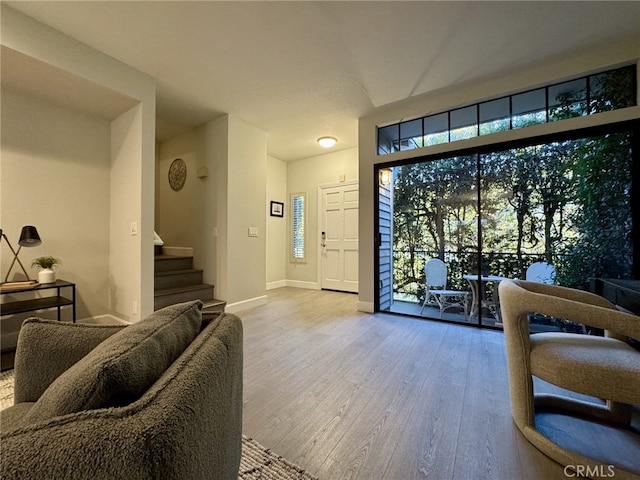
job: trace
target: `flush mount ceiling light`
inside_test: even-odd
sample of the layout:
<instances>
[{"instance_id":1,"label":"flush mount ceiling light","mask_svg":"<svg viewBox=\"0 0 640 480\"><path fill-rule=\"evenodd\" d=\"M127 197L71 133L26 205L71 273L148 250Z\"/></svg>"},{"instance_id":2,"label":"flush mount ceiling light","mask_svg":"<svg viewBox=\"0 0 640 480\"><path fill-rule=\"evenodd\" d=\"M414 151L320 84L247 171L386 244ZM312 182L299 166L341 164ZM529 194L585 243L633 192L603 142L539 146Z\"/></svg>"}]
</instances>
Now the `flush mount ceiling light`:
<instances>
[{"instance_id":1,"label":"flush mount ceiling light","mask_svg":"<svg viewBox=\"0 0 640 480\"><path fill-rule=\"evenodd\" d=\"M337 139L333 137L327 136L323 137L319 137L317 141L319 145L325 148L329 148L334 146L337 142Z\"/></svg>"}]
</instances>

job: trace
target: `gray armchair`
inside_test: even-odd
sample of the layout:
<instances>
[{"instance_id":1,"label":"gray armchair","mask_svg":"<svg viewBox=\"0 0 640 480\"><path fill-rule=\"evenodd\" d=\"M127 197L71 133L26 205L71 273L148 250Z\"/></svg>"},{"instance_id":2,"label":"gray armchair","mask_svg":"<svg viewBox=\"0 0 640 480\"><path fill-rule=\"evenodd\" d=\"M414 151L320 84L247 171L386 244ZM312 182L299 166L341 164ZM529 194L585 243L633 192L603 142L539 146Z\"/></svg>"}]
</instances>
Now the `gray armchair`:
<instances>
[{"instance_id":1,"label":"gray armchair","mask_svg":"<svg viewBox=\"0 0 640 480\"><path fill-rule=\"evenodd\" d=\"M544 409L569 411L580 416L606 422L624 428L630 424L632 405L640 405L640 353L627 343L628 338L640 339L640 317L617 310L609 301L591 293L548 284L518 280L503 280L499 287L507 356L512 415L516 425L528 441L545 454L563 465L599 465L606 470L608 466L555 443L536 428L536 413ZM589 335L551 332L529 335L528 315L533 312L582 323L605 330L605 337ZM533 376L565 389L607 401L603 404L557 395L534 393ZM624 461L616 469L616 478L640 478L640 472L629 471Z\"/></svg>"}]
</instances>

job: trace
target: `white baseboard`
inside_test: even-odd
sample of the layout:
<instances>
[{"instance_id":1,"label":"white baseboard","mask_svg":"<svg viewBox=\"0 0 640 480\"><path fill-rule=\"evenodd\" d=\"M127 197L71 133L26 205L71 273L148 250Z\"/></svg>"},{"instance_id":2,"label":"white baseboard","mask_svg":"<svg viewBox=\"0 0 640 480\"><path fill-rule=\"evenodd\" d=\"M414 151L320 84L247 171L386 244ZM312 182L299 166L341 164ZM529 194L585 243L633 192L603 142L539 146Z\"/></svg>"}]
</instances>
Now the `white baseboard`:
<instances>
[{"instance_id":1,"label":"white baseboard","mask_svg":"<svg viewBox=\"0 0 640 480\"><path fill-rule=\"evenodd\" d=\"M320 285L316 282L297 281L293 280L286 280L286 286L291 287L299 288L317 290L321 290Z\"/></svg>"},{"instance_id":2,"label":"white baseboard","mask_svg":"<svg viewBox=\"0 0 640 480\"><path fill-rule=\"evenodd\" d=\"M279 281L271 282L267 283L266 288L266 290L271 290L279 288L286 287L287 285L287 281L285 280L281 280Z\"/></svg>"},{"instance_id":3,"label":"white baseboard","mask_svg":"<svg viewBox=\"0 0 640 480\"><path fill-rule=\"evenodd\" d=\"M77 323L89 324L102 325L117 325L122 324L127 325L131 323L120 318L110 314L106 314L77 320Z\"/></svg>"},{"instance_id":4,"label":"white baseboard","mask_svg":"<svg viewBox=\"0 0 640 480\"><path fill-rule=\"evenodd\" d=\"M266 284L266 290L271 290L279 288L288 287L300 288L307 289L320 290L320 287L317 282L311 282L291 280L282 280L278 281L270 282Z\"/></svg>"},{"instance_id":5,"label":"white baseboard","mask_svg":"<svg viewBox=\"0 0 640 480\"><path fill-rule=\"evenodd\" d=\"M167 255L180 256L193 256L193 248L189 247L177 247L163 246L163 254Z\"/></svg>"},{"instance_id":6,"label":"white baseboard","mask_svg":"<svg viewBox=\"0 0 640 480\"><path fill-rule=\"evenodd\" d=\"M372 302L366 302L358 301L357 306L357 311L368 313L374 313L374 303Z\"/></svg>"},{"instance_id":7,"label":"white baseboard","mask_svg":"<svg viewBox=\"0 0 640 480\"><path fill-rule=\"evenodd\" d=\"M267 296L265 295L263 296L257 297L226 305L224 312L233 313L267 304Z\"/></svg>"}]
</instances>

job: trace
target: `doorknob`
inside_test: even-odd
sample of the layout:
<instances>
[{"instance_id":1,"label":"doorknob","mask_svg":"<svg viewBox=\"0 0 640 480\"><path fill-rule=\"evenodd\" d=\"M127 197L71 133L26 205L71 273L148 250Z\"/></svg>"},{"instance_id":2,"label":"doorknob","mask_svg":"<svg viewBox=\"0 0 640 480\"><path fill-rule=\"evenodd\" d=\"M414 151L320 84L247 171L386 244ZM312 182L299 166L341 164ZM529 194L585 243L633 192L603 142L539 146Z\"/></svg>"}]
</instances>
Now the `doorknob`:
<instances>
[{"instance_id":1,"label":"doorknob","mask_svg":"<svg viewBox=\"0 0 640 480\"><path fill-rule=\"evenodd\" d=\"M326 239L326 234L323 230L321 233L321 247L323 247L323 249L326 245L325 241Z\"/></svg>"}]
</instances>

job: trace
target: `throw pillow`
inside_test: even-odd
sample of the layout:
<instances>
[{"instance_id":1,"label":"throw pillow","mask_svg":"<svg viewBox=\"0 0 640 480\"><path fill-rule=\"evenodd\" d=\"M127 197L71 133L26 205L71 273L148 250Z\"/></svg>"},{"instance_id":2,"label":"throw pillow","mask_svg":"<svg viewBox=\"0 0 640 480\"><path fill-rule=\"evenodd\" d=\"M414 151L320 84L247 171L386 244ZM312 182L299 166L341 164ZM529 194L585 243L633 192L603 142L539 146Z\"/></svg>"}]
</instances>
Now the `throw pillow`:
<instances>
[{"instance_id":1,"label":"throw pillow","mask_svg":"<svg viewBox=\"0 0 640 480\"><path fill-rule=\"evenodd\" d=\"M56 379L35 403L24 420L29 423L45 420L54 417L85 410L126 405L139 398L180 355L199 333L202 320L202 302L195 301L170 306L155 312L145 319L129 326L105 340L78 362Z\"/></svg>"}]
</instances>

